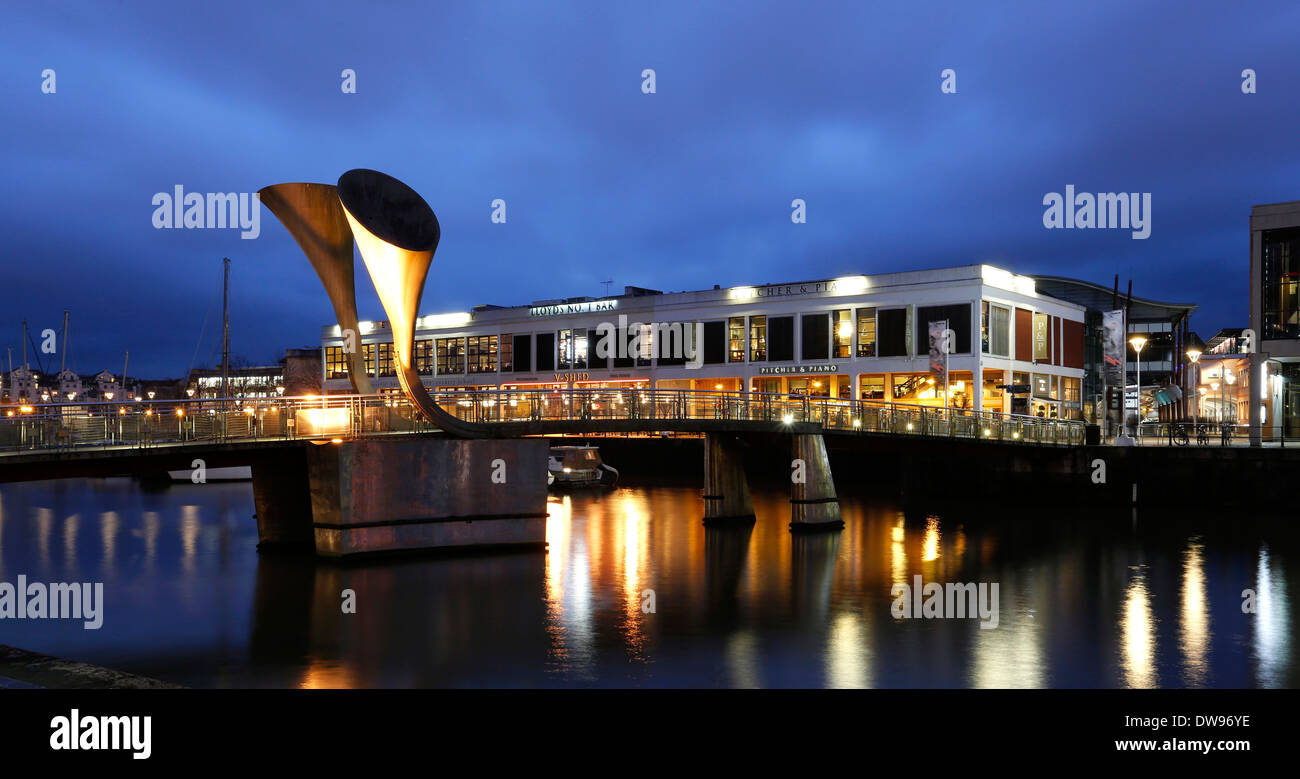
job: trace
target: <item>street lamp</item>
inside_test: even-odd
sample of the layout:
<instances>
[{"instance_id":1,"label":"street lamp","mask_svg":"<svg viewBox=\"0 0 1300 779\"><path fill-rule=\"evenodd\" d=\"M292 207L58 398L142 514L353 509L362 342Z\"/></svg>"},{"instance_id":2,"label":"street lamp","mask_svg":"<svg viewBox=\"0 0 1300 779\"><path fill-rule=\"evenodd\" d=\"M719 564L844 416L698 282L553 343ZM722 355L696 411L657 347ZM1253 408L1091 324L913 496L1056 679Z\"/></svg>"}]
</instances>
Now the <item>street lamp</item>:
<instances>
[{"instance_id":1,"label":"street lamp","mask_svg":"<svg viewBox=\"0 0 1300 779\"><path fill-rule=\"evenodd\" d=\"M1137 390L1137 412L1138 420L1136 437L1140 439L1142 418L1141 391L1141 351L1147 342L1147 337L1140 335L1134 335L1130 337L1129 342L1137 354L1136 366Z\"/></svg>"},{"instance_id":2,"label":"street lamp","mask_svg":"<svg viewBox=\"0 0 1300 779\"><path fill-rule=\"evenodd\" d=\"M186 389L187 396L190 398L194 398L195 390L192 386Z\"/></svg>"},{"instance_id":3,"label":"street lamp","mask_svg":"<svg viewBox=\"0 0 1300 779\"><path fill-rule=\"evenodd\" d=\"M1235 385L1236 377L1226 366L1223 371L1225 384L1224 387L1225 396L1224 401L1225 411L1226 409L1226 385ZM1235 424L1235 416L1234 414L1233 424Z\"/></svg>"},{"instance_id":4,"label":"street lamp","mask_svg":"<svg viewBox=\"0 0 1300 779\"><path fill-rule=\"evenodd\" d=\"M155 396L156 392L153 390L148 390L147 394L150 400L153 400Z\"/></svg>"},{"instance_id":5,"label":"street lamp","mask_svg":"<svg viewBox=\"0 0 1300 779\"><path fill-rule=\"evenodd\" d=\"M1194 386L1199 387L1199 360L1203 352L1198 337L1186 351L1186 355L1193 365L1197 367L1196 374L1196 382ZM1198 403L1197 412L1194 416L1199 416L1200 409L1199 396L1198 392Z\"/></svg>"}]
</instances>

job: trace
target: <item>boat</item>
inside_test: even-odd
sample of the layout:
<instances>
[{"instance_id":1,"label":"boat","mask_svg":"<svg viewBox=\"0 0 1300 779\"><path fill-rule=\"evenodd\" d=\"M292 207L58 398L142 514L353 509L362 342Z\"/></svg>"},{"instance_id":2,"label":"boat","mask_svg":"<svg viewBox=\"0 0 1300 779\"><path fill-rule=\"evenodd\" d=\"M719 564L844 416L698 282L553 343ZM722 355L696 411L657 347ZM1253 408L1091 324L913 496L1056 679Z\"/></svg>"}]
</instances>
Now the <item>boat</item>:
<instances>
[{"instance_id":1,"label":"boat","mask_svg":"<svg viewBox=\"0 0 1300 779\"><path fill-rule=\"evenodd\" d=\"M243 481L252 479L252 473L251 466L232 466L228 467L205 468L204 481ZM183 470L169 470L168 474L172 481L179 482L193 481L192 477L194 473L194 469L185 469Z\"/></svg>"},{"instance_id":2,"label":"boat","mask_svg":"<svg viewBox=\"0 0 1300 779\"><path fill-rule=\"evenodd\" d=\"M550 447L548 462L548 486L559 489L569 489L595 487L613 487L617 482L620 472L602 461L598 447L587 445L567 445Z\"/></svg>"}]
</instances>

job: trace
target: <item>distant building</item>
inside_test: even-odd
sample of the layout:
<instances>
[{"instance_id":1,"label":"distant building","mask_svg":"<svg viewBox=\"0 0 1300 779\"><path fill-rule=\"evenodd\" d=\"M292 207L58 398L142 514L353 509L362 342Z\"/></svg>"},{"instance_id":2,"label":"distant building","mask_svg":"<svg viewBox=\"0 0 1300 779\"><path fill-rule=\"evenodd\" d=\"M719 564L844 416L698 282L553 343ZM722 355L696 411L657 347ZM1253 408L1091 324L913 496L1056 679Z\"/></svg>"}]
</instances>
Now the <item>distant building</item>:
<instances>
[{"instance_id":1,"label":"distant building","mask_svg":"<svg viewBox=\"0 0 1300 779\"><path fill-rule=\"evenodd\" d=\"M8 399L10 403L29 402L34 402L39 399L38 381L39 375L27 368L19 367L11 372L7 383Z\"/></svg>"},{"instance_id":2,"label":"distant building","mask_svg":"<svg viewBox=\"0 0 1300 779\"><path fill-rule=\"evenodd\" d=\"M1085 325L1085 371L1084 386L1086 418L1094 422L1102 405L1102 313L1119 308L1128 312L1126 341L1134 335L1142 335L1148 339L1140 354L1142 391L1141 396L1142 418L1182 418L1187 412L1185 395L1189 388L1187 347L1190 315L1199 307L1195 304L1163 302L1136 296L1129 298L1122 293L1117 296L1114 289L1090 282L1060 277L1039 275L1033 277L1040 293L1083 305L1087 309ZM1155 390L1171 384L1178 385L1184 394L1184 400L1161 407ZM1126 371L1129 388L1136 387L1139 356L1130 345L1127 351ZM1129 390L1127 411L1137 412L1137 393Z\"/></svg>"},{"instance_id":3,"label":"distant building","mask_svg":"<svg viewBox=\"0 0 1300 779\"><path fill-rule=\"evenodd\" d=\"M1247 391L1249 397L1259 397L1257 409L1244 412L1250 427L1252 444L1300 436L1300 201L1253 206L1250 221L1250 326L1255 342L1240 347L1250 349L1250 369L1244 379L1247 387L1254 384L1257 389Z\"/></svg>"},{"instance_id":4,"label":"distant building","mask_svg":"<svg viewBox=\"0 0 1300 779\"><path fill-rule=\"evenodd\" d=\"M323 394L323 384L321 352L319 348L305 348L301 349L287 349L283 364L284 394L288 396L317 395Z\"/></svg>"},{"instance_id":5,"label":"distant building","mask_svg":"<svg viewBox=\"0 0 1300 779\"><path fill-rule=\"evenodd\" d=\"M1204 354L1239 354L1244 344L1246 328L1228 328L1221 329L1205 343Z\"/></svg>"}]
</instances>

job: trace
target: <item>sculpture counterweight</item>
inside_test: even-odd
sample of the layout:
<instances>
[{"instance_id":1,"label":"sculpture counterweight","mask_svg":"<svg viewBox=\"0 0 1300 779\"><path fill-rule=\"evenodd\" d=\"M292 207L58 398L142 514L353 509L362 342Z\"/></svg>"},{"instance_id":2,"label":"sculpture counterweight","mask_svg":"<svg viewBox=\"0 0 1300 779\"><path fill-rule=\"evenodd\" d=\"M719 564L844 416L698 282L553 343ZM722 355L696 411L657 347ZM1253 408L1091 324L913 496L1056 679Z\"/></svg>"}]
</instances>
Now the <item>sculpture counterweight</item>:
<instances>
[{"instance_id":1,"label":"sculpture counterweight","mask_svg":"<svg viewBox=\"0 0 1300 779\"><path fill-rule=\"evenodd\" d=\"M477 438L489 436L487 426L460 420L437 405L422 383L413 364L415 326L425 280L440 237L440 227L433 211L420 195L404 183L379 171L358 168L342 174L336 186L321 184L281 184L261 189L263 201L289 230L315 268L332 300L341 328L357 328L352 246L355 241L389 320L393 336L398 380L408 400L441 429L460 437ZM358 350L349 356L350 373L355 391L365 394L371 391Z\"/></svg>"}]
</instances>

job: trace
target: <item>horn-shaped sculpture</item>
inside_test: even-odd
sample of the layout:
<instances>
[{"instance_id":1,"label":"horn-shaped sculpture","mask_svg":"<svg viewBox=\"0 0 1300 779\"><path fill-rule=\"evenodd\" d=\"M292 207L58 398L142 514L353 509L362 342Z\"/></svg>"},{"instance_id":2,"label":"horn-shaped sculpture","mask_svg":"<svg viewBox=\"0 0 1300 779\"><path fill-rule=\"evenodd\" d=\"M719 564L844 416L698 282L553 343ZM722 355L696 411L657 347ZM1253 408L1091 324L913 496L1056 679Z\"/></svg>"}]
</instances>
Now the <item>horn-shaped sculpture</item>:
<instances>
[{"instance_id":1,"label":"horn-shaped sculpture","mask_svg":"<svg viewBox=\"0 0 1300 779\"><path fill-rule=\"evenodd\" d=\"M360 338L354 279L353 238L334 185L307 183L286 183L265 187L259 191L260 199L289 231L313 266L331 301L340 328ZM363 356L360 348L348 353L349 375L354 391L359 394L371 394L373 390L364 368Z\"/></svg>"},{"instance_id":2,"label":"horn-shaped sculpture","mask_svg":"<svg viewBox=\"0 0 1300 779\"><path fill-rule=\"evenodd\" d=\"M351 248L354 238L388 318L393 337L398 380L409 401L443 431L471 439L488 435L485 426L460 420L437 405L423 385L413 365L415 326L424 284L441 232L434 212L414 190L391 176L372 170L358 169L345 172L335 187L318 184L283 184L261 190L272 197L268 205L294 236L316 268L332 299L342 327L348 313L355 328L356 312ZM339 218L346 233L346 270L338 244ZM366 376L355 353L350 363L352 376ZM354 389L362 391L354 378ZM318 255L329 259L318 261Z\"/></svg>"}]
</instances>

